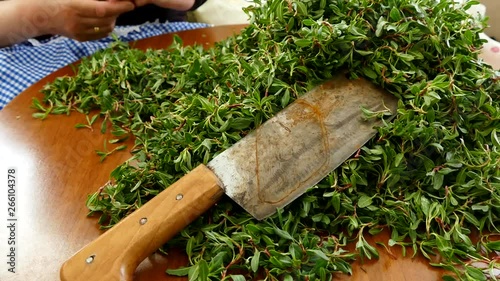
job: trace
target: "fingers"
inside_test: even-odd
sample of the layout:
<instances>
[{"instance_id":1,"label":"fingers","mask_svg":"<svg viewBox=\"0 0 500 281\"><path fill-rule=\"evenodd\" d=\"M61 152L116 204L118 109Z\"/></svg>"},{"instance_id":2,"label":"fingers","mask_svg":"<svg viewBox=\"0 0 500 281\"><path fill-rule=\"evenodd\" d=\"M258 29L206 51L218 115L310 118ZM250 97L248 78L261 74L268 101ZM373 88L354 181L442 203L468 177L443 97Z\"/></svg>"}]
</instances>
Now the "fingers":
<instances>
[{"instance_id":1,"label":"fingers","mask_svg":"<svg viewBox=\"0 0 500 281\"><path fill-rule=\"evenodd\" d=\"M152 0L136 0L134 1L136 6L140 7L145 5L153 3L152 2Z\"/></svg>"},{"instance_id":2,"label":"fingers","mask_svg":"<svg viewBox=\"0 0 500 281\"><path fill-rule=\"evenodd\" d=\"M65 34L70 37L79 41L87 41L100 39L108 36L114 29L116 18L121 14L133 10L135 6L132 1L125 0L121 1L111 0L106 0L102 1L96 0L77 0L72 2L73 7L72 10L75 11L74 17L68 20L65 30Z\"/></svg>"},{"instance_id":3,"label":"fingers","mask_svg":"<svg viewBox=\"0 0 500 281\"><path fill-rule=\"evenodd\" d=\"M74 22L70 25L67 25L64 34L68 37L75 39L79 41L84 41L95 40L107 37L114 29L116 17L109 17L107 18L79 18L79 20Z\"/></svg>"},{"instance_id":4,"label":"fingers","mask_svg":"<svg viewBox=\"0 0 500 281\"><path fill-rule=\"evenodd\" d=\"M113 31L113 27L107 26L103 27L97 27L97 29L92 28L90 29L85 30L83 34L79 34L77 38L75 38L76 40L83 41L88 41L101 39L106 37Z\"/></svg>"},{"instance_id":5,"label":"fingers","mask_svg":"<svg viewBox=\"0 0 500 281\"><path fill-rule=\"evenodd\" d=\"M81 18L79 22L79 28L83 30L88 29L94 29L94 27L104 28L105 27L114 27L114 24L116 20L116 17L108 17L104 18Z\"/></svg>"},{"instance_id":6,"label":"fingers","mask_svg":"<svg viewBox=\"0 0 500 281\"><path fill-rule=\"evenodd\" d=\"M133 10L135 7L134 3L130 0L71 0L64 16L63 24L58 25L63 28L59 34L81 41L87 41L100 39L108 36L113 30L115 25L116 19L120 14Z\"/></svg>"},{"instance_id":7,"label":"fingers","mask_svg":"<svg viewBox=\"0 0 500 281\"><path fill-rule=\"evenodd\" d=\"M112 32L114 28L114 24L110 24L112 25L98 26L90 26L83 28L80 29L76 32L72 33L72 38L82 42L84 41L88 41L101 39L106 37Z\"/></svg>"},{"instance_id":8,"label":"fingers","mask_svg":"<svg viewBox=\"0 0 500 281\"><path fill-rule=\"evenodd\" d=\"M136 6L130 1L107 1L85 0L74 1L74 4L77 5L76 10L78 10L80 15L83 17L96 18L94 17L102 18L115 16L115 17L123 13L133 10Z\"/></svg>"}]
</instances>

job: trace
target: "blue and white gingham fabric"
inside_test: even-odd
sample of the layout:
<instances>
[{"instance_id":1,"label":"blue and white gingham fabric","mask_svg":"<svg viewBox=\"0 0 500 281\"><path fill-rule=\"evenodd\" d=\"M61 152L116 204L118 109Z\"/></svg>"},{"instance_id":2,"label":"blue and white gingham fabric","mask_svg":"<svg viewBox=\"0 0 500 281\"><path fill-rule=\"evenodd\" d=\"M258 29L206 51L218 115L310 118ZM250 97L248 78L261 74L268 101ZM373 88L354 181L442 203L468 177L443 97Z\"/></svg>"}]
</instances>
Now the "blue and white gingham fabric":
<instances>
[{"instance_id":1,"label":"blue and white gingham fabric","mask_svg":"<svg viewBox=\"0 0 500 281\"><path fill-rule=\"evenodd\" d=\"M106 47L113 39L110 37L96 41L86 42L80 42L70 39L56 36L45 41L39 42L34 40L30 40L16 45L4 48L0 48L0 110L19 94L34 83L58 69L67 65ZM131 27L116 27L115 32L121 41L132 41L162 34L207 27L207 24L199 23L175 22L171 23L148 23L143 25Z\"/></svg>"}]
</instances>

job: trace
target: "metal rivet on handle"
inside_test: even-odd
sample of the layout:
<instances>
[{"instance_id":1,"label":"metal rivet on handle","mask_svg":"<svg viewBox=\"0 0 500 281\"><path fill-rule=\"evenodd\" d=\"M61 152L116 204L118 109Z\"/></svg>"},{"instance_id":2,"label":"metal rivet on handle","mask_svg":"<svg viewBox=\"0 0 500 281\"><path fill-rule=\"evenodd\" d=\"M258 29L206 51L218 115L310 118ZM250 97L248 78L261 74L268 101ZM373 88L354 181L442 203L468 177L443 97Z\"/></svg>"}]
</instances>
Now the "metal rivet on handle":
<instances>
[{"instance_id":1,"label":"metal rivet on handle","mask_svg":"<svg viewBox=\"0 0 500 281\"><path fill-rule=\"evenodd\" d=\"M95 258L95 255L93 255L89 256L86 260L86 263L89 264L93 262Z\"/></svg>"},{"instance_id":2,"label":"metal rivet on handle","mask_svg":"<svg viewBox=\"0 0 500 281\"><path fill-rule=\"evenodd\" d=\"M183 199L183 194L179 194L176 196L176 200L180 200Z\"/></svg>"},{"instance_id":3,"label":"metal rivet on handle","mask_svg":"<svg viewBox=\"0 0 500 281\"><path fill-rule=\"evenodd\" d=\"M141 218L139 222L140 222L141 225L143 225L147 223L147 218Z\"/></svg>"}]
</instances>

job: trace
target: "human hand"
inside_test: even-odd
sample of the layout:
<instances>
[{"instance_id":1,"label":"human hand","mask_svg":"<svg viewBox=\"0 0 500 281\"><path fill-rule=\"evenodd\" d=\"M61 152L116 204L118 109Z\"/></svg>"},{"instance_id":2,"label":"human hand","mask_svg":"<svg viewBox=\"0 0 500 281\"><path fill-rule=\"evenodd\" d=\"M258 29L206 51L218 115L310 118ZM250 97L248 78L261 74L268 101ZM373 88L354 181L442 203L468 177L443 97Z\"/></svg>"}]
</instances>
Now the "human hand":
<instances>
[{"instance_id":1,"label":"human hand","mask_svg":"<svg viewBox=\"0 0 500 281\"><path fill-rule=\"evenodd\" d=\"M106 37L113 31L117 17L123 13L133 10L135 7L132 1L107 0L103 1L95 0L46 0L53 2L52 5L58 4L60 8L58 12L53 15L52 20L49 21L42 33L55 34L61 35L81 41L95 40Z\"/></svg>"},{"instance_id":2,"label":"human hand","mask_svg":"<svg viewBox=\"0 0 500 281\"><path fill-rule=\"evenodd\" d=\"M193 0L133 0L136 6L143 6L149 4L153 4L163 8L174 9L174 10L185 11L189 10L194 5L195 1Z\"/></svg>"}]
</instances>

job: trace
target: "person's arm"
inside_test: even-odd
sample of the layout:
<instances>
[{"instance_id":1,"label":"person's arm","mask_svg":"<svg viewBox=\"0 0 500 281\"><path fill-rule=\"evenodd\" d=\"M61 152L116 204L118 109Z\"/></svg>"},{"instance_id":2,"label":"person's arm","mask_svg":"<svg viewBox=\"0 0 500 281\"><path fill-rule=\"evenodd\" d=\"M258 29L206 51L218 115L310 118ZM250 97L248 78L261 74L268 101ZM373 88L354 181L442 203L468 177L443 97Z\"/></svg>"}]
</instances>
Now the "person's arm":
<instances>
[{"instance_id":1,"label":"person's arm","mask_svg":"<svg viewBox=\"0 0 500 281\"><path fill-rule=\"evenodd\" d=\"M30 5L25 1L9 0L7 1L0 1L0 12L2 15L0 18L0 46L5 46L20 42L25 39L44 34L39 25L38 27L35 23L29 20L28 15L32 14L36 9L35 5Z\"/></svg>"},{"instance_id":2,"label":"person's arm","mask_svg":"<svg viewBox=\"0 0 500 281\"><path fill-rule=\"evenodd\" d=\"M72 38L81 41L96 40L107 36L113 30L116 19L120 14L134 9L134 4L129 1L120 1L112 0L108 1L88 0L9 0L0 2L0 41L0 46L5 46L17 43L40 35L51 34L56 34Z\"/></svg>"}]
</instances>

